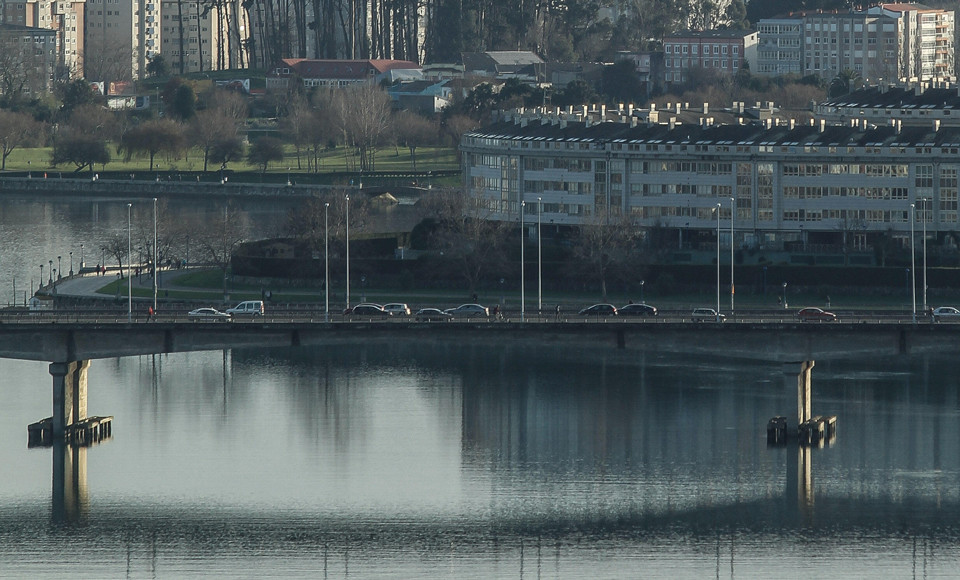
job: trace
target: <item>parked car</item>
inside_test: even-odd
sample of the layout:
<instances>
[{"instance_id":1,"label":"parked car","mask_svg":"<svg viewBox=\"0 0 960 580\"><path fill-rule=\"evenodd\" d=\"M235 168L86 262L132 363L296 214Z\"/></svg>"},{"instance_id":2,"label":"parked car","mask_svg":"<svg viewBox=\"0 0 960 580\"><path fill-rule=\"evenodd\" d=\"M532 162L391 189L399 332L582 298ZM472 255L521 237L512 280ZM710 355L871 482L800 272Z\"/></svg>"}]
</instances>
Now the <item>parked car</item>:
<instances>
[{"instance_id":1,"label":"parked car","mask_svg":"<svg viewBox=\"0 0 960 580\"><path fill-rule=\"evenodd\" d=\"M407 304L403 303L389 303L384 305L383 306L383 310L395 316L409 316L411 313L411 311Z\"/></svg>"},{"instance_id":2,"label":"parked car","mask_svg":"<svg viewBox=\"0 0 960 580\"><path fill-rule=\"evenodd\" d=\"M226 313L232 316L262 316L264 313L264 301L256 300L251 301L244 301L233 307L226 310Z\"/></svg>"},{"instance_id":3,"label":"parked car","mask_svg":"<svg viewBox=\"0 0 960 580\"><path fill-rule=\"evenodd\" d=\"M838 317L834 313L826 311L820 308L812 307L808 307L800 310L795 314L800 322L825 321L836 321Z\"/></svg>"},{"instance_id":4,"label":"parked car","mask_svg":"<svg viewBox=\"0 0 960 580\"><path fill-rule=\"evenodd\" d=\"M954 307L942 306L932 310L932 315L934 322L939 322L943 320L950 321L960 321L960 310Z\"/></svg>"},{"instance_id":5,"label":"parked car","mask_svg":"<svg viewBox=\"0 0 960 580\"><path fill-rule=\"evenodd\" d=\"M610 304L596 304L583 309L578 312L579 315L588 316L616 316L618 312L617 308Z\"/></svg>"},{"instance_id":6,"label":"parked car","mask_svg":"<svg viewBox=\"0 0 960 580\"><path fill-rule=\"evenodd\" d=\"M417 321L444 321L453 318L453 315L437 308L422 308L416 312L415 317Z\"/></svg>"},{"instance_id":7,"label":"parked car","mask_svg":"<svg viewBox=\"0 0 960 580\"><path fill-rule=\"evenodd\" d=\"M723 322L726 316L711 308L695 308L691 314L691 318L694 322L715 321Z\"/></svg>"},{"instance_id":8,"label":"parked car","mask_svg":"<svg viewBox=\"0 0 960 580\"><path fill-rule=\"evenodd\" d=\"M369 303L362 303L350 308L345 314L347 315L361 317L388 317L392 314L386 311L385 311L383 307L377 304Z\"/></svg>"},{"instance_id":9,"label":"parked car","mask_svg":"<svg viewBox=\"0 0 960 580\"><path fill-rule=\"evenodd\" d=\"M230 314L223 312L211 307L204 307L192 310L188 312L188 318L192 320L228 320L232 317Z\"/></svg>"},{"instance_id":10,"label":"parked car","mask_svg":"<svg viewBox=\"0 0 960 580\"><path fill-rule=\"evenodd\" d=\"M617 312L619 316L658 316L658 310L653 306L646 304L642 304L630 303L618 309Z\"/></svg>"},{"instance_id":11,"label":"parked car","mask_svg":"<svg viewBox=\"0 0 960 580\"><path fill-rule=\"evenodd\" d=\"M489 310L488 308L478 304L463 304L457 307L444 310L444 312L449 314L453 317L461 318L480 317L489 317Z\"/></svg>"}]
</instances>

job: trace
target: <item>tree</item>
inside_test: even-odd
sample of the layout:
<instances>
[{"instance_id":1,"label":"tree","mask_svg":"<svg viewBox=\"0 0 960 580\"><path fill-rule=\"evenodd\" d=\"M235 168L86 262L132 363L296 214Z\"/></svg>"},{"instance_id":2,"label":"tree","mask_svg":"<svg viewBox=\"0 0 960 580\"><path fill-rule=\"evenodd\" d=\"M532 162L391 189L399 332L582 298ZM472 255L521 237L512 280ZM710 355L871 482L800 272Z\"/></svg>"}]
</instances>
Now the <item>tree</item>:
<instances>
[{"instance_id":1,"label":"tree","mask_svg":"<svg viewBox=\"0 0 960 580\"><path fill-rule=\"evenodd\" d=\"M325 193L314 195L289 214L286 229L290 235L305 243L315 255L326 255L332 264L337 265L331 272L343 271L340 267L345 261L346 248L347 208L349 203L349 226L351 234L363 232L370 211L369 202L365 196L354 196L347 200L350 190L329 190Z\"/></svg>"},{"instance_id":2,"label":"tree","mask_svg":"<svg viewBox=\"0 0 960 580\"><path fill-rule=\"evenodd\" d=\"M80 172L89 167L91 174L95 164L104 165L110 161L110 154L107 148L105 140L93 135L71 132L59 138L54 145L50 164L55 167L62 163L73 163L76 167L75 171Z\"/></svg>"},{"instance_id":3,"label":"tree","mask_svg":"<svg viewBox=\"0 0 960 580\"><path fill-rule=\"evenodd\" d=\"M237 246L243 242L243 233L245 229L242 222L243 214L234 207L228 203L213 219L207 219L197 239L203 259L223 272L224 280L224 291L226 295L226 284L227 274L233 253Z\"/></svg>"},{"instance_id":4,"label":"tree","mask_svg":"<svg viewBox=\"0 0 960 580\"><path fill-rule=\"evenodd\" d=\"M84 105L88 105L99 104L103 102L103 97L92 88L91 85L82 79L79 79L64 83L57 83L55 86L55 94L62 103L60 112L62 117L67 118L72 116L73 110Z\"/></svg>"},{"instance_id":5,"label":"tree","mask_svg":"<svg viewBox=\"0 0 960 580\"><path fill-rule=\"evenodd\" d=\"M237 157L242 151L242 145L237 134L235 120L216 109L205 109L198 112L192 122L188 125L187 133L190 143L201 150L203 154L203 172L208 171L208 165L211 161L222 164ZM212 159L215 152L218 159Z\"/></svg>"},{"instance_id":6,"label":"tree","mask_svg":"<svg viewBox=\"0 0 960 580\"><path fill-rule=\"evenodd\" d=\"M261 137L253 142L248 153L248 162L259 167L262 175L265 172L270 162L275 161L282 161L284 157L283 145L280 140L272 137Z\"/></svg>"},{"instance_id":7,"label":"tree","mask_svg":"<svg viewBox=\"0 0 960 580\"><path fill-rule=\"evenodd\" d=\"M607 282L610 269L617 265L626 263L637 239L637 231L626 216L619 215L603 207L599 207L591 217L584 220L574 241L573 254L587 269L591 276L595 276L600 285L602 301L607 302Z\"/></svg>"},{"instance_id":8,"label":"tree","mask_svg":"<svg viewBox=\"0 0 960 580\"><path fill-rule=\"evenodd\" d=\"M162 78L167 76L171 73L169 67L164 57L160 54L156 54L150 57L146 67L148 74L156 78Z\"/></svg>"},{"instance_id":9,"label":"tree","mask_svg":"<svg viewBox=\"0 0 960 580\"><path fill-rule=\"evenodd\" d=\"M639 102L643 100L646 92L637 72L634 62L628 59L622 59L613 64L603 68L602 75L602 86L608 102Z\"/></svg>"},{"instance_id":10,"label":"tree","mask_svg":"<svg viewBox=\"0 0 960 580\"><path fill-rule=\"evenodd\" d=\"M376 149L381 145L389 130L391 121L392 102L389 96L376 85L359 85L337 91L334 98L335 110L335 119L346 143L356 148L359 154L360 171L371 171L375 169Z\"/></svg>"},{"instance_id":11,"label":"tree","mask_svg":"<svg viewBox=\"0 0 960 580\"><path fill-rule=\"evenodd\" d=\"M417 171L416 162L416 150L418 146L432 144L438 142L438 130L435 124L421 116L407 111L402 111L395 116L394 123L396 136L398 144L406 146L410 152L413 172Z\"/></svg>"},{"instance_id":12,"label":"tree","mask_svg":"<svg viewBox=\"0 0 960 580\"><path fill-rule=\"evenodd\" d=\"M498 272L505 259L505 242L508 226L505 222L490 219L493 212L480 199L472 197L459 190L442 190L428 202L437 217L437 226L430 241L430 248L442 255L442 264L450 268L452 273L465 280L469 292L473 294L485 276L491 272Z\"/></svg>"},{"instance_id":13,"label":"tree","mask_svg":"<svg viewBox=\"0 0 960 580\"><path fill-rule=\"evenodd\" d=\"M29 146L37 142L40 133L38 125L31 116L25 113L14 112L4 109L0 109L0 153L2 157L0 163L0 170L5 170L7 158L17 148L23 146Z\"/></svg>"},{"instance_id":14,"label":"tree","mask_svg":"<svg viewBox=\"0 0 960 580\"><path fill-rule=\"evenodd\" d=\"M849 69L845 69L832 79L829 88L828 94L831 98L845 95L850 93L854 90L861 87L863 83L861 76L855 71Z\"/></svg>"},{"instance_id":15,"label":"tree","mask_svg":"<svg viewBox=\"0 0 960 580\"><path fill-rule=\"evenodd\" d=\"M596 101L597 95L594 89L586 82L582 80L576 80L569 83L562 89L553 95L552 100L553 104L560 107L577 106L590 103Z\"/></svg>"},{"instance_id":16,"label":"tree","mask_svg":"<svg viewBox=\"0 0 960 580\"><path fill-rule=\"evenodd\" d=\"M176 156L183 149L184 143L183 128L177 123L169 119L159 119L145 122L129 131L125 137L125 161L129 161L134 155L145 155L149 157L149 169L153 172L155 156L161 152Z\"/></svg>"}]
</instances>

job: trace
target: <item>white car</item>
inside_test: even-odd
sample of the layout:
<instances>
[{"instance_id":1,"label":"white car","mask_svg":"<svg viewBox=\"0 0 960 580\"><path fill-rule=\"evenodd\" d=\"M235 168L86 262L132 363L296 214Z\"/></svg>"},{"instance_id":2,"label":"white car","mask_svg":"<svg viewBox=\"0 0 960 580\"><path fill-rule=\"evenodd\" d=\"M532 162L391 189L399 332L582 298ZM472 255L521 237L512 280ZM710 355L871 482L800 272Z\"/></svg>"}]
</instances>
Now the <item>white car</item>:
<instances>
[{"instance_id":1,"label":"white car","mask_svg":"<svg viewBox=\"0 0 960 580\"><path fill-rule=\"evenodd\" d=\"M411 311L407 304L403 303L389 303L384 305L383 306L383 310L395 316L411 316Z\"/></svg>"},{"instance_id":2,"label":"white car","mask_svg":"<svg viewBox=\"0 0 960 580\"><path fill-rule=\"evenodd\" d=\"M932 315L934 322L940 322L941 320L952 321L960 321L960 310L954 307L942 306L933 310Z\"/></svg>"},{"instance_id":3,"label":"white car","mask_svg":"<svg viewBox=\"0 0 960 580\"><path fill-rule=\"evenodd\" d=\"M226 313L235 316L262 316L264 313L264 306L263 301L257 300L253 300L251 301L244 301L233 307L226 310Z\"/></svg>"},{"instance_id":4,"label":"white car","mask_svg":"<svg viewBox=\"0 0 960 580\"><path fill-rule=\"evenodd\" d=\"M204 307L191 310L188 314L188 318L192 320L228 320L231 318L230 314L225 313L210 307Z\"/></svg>"},{"instance_id":5,"label":"white car","mask_svg":"<svg viewBox=\"0 0 960 580\"><path fill-rule=\"evenodd\" d=\"M697 308L692 311L691 318L694 322L711 321L716 321L723 322L725 319L725 315L716 313L718 312L711 308Z\"/></svg>"}]
</instances>

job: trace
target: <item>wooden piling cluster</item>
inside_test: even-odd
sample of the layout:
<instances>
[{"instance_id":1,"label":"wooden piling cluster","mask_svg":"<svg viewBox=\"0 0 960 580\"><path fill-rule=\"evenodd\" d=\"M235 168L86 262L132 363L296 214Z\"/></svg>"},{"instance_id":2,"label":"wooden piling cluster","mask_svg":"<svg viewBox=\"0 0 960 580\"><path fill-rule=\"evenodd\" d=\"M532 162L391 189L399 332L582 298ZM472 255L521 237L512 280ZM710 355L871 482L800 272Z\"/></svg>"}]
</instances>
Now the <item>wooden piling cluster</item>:
<instances>
[{"instance_id":1,"label":"wooden piling cluster","mask_svg":"<svg viewBox=\"0 0 960 580\"><path fill-rule=\"evenodd\" d=\"M767 426L767 445L781 446L786 445L789 440L794 439L802 446L823 446L832 443L836 437L837 416L815 416L810 419L799 424L797 430L792 432L788 429L787 418L783 416L779 416L769 419Z\"/></svg>"},{"instance_id":2,"label":"wooden piling cluster","mask_svg":"<svg viewBox=\"0 0 960 580\"><path fill-rule=\"evenodd\" d=\"M79 446L88 446L102 442L112 436L112 416L93 416L67 426L64 432L63 441L68 444ZM53 423L52 416L28 425L28 447L42 446L47 447L53 445L54 440L53 431Z\"/></svg>"}]
</instances>

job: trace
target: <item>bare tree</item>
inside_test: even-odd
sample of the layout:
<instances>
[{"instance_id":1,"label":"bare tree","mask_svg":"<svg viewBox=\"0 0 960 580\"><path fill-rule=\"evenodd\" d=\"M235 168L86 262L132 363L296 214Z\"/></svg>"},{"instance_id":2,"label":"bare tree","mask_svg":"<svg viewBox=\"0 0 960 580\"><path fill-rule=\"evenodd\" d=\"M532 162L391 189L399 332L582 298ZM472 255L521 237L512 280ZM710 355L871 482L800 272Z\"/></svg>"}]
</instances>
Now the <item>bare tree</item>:
<instances>
[{"instance_id":1,"label":"bare tree","mask_svg":"<svg viewBox=\"0 0 960 580\"><path fill-rule=\"evenodd\" d=\"M243 240L244 227L242 222L243 214L233 206L228 204L224 207L222 212L211 219L206 219L203 231L197 235L197 244L203 259L217 268L224 274L224 284L226 284L226 276L234 250Z\"/></svg>"},{"instance_id":2,"label":"bare tree","mask_svg":"<svg viewBox=\"0 0 960 580\"><path fill-rule=\"evenodd\" d=\"M375 169L375 157L377 147L381 146L391 126L392 103L390 97L378 87L373 85L359 85L338 91L334 99L337 123L344 136L346 143L356 148L360 155L360 171L371 171Z\"/></svg>"},{"instance_id":3,"label":"bare tree","mask_svg":"<svg viewBox=\"0 0 960 580\"><path fill-rule=\"evenodd\" d=\"M183 127L171 119L159 119L146 122L130 130L125 137L125 160L129 161L134 155L145 155L149 157L150 171L153 171L155 156L159 153L165 153L169 155L177 155L183 150L184 144Z\"/></svg>"},{"instance_id":4,"label":"bare tree","mask_svg":"<svg viewBox=\"0 0 960 580\"><path fill-rule=\"evenodd\" d=\"M0 157L0 170L5 170L7 157L16 149L23 146L31 146L37 142L41 133L38 124L29 114L9 111L5 109L0 109Z\"/></svg>"},{"instance_id":5,"label":"bare tree","mask_svg":"<svg viewBox=\"0 0 960 580\"><path fill-rule=\"evenodd\" d=\"M595 276L600 285L602 300L607 301L607 280L611 268L628 260L637 240L638 232L626 216L615 214L599 207L596 212L584 220L573 246L573 255L583 266L591 276Z\"/></svg>"},{"instance_id":6,"label":"bare tree","mask_svg":"<svg viewBox=\"0 0 960 580\"><path fill-rule=\"evenodd\" d=\"M438 144L439 133L436 124L421 116L407 111L402 111L395 116L394 123L395 129L394 131L398 144L406 146L410 152L413 171L417 171L416 162L416 150L418 146Z\"/></svg>"}]
</instances>

